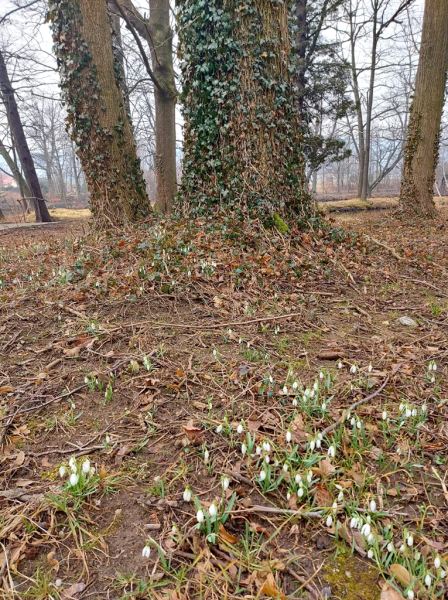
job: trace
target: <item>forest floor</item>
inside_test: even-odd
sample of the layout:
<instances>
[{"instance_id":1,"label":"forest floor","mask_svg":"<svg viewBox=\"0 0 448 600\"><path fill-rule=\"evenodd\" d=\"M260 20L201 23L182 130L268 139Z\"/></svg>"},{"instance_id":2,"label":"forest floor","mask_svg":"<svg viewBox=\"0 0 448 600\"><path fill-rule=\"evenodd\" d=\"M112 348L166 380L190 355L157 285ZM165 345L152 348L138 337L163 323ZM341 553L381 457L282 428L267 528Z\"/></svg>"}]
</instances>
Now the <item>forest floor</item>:
<instances>
[{"instance_id":1,"label":"forest floor","mask_svg":"<svg viewBox=\"0 0 448 600\"><path fill-rule=\"evenodd\" d=\"M86 231L85 220L0 234L0 597L7 599L137 599L291 598L359 600L444 597L448 589L444 575L448 560L447 478L448 416L448 208L443 207L435 222L398 222L389 211L340 215L332 224L350 232L345 240L338 229L315 237L299 232L293 239L255 227L243 231L218 222L157 222L102 236Z\"/></svg>"}]
</instances>

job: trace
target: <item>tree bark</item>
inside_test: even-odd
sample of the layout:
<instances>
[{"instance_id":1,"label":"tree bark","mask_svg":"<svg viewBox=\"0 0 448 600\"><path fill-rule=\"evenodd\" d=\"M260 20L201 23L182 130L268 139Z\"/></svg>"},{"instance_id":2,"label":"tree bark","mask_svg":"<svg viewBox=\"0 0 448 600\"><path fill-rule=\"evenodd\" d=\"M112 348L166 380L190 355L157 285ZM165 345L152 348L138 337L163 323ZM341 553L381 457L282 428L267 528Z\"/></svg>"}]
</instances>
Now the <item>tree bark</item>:
<instances>
[{"instance_id":1,"label":"tree bark","mask_svg":"<svg viewBox=\"0 0 448 600\"><path fill-rule=\"evenodd\" d=\"M126 110L122 89L120 85L121 70L113 55L111 24L105 0L52 0L50 16L58 61L61 73L61 85L68 108L68 120L87 182L92 213L97 226L101 228L134 222L147 215L151 211L146 192L146 188L136 151L131 122Z\"/></svg>"},{"instance_id":2,"label":"tree bark","mask_svg":"<svg viewBox=\"0 0 448 600\"><path fill-rule=\"evenodd\" d=\"M426 0L423 23L419 62L416 78L414 97L411 107L400 194L399 207L402 212L427 217L435 217L436 210L433 198L435 176L439 153L440 131L446 85L448 66L448 3L444 0Z\"/></svg>"},{"instance_id":3,"label":"tree bark","mask_svg":"<svg viewBox=\"0 0 448 600\"><path fill-rule=\"evenodd\" d=\"M176 154L175 111L177 96L174 77L172 40L173 36L169 21L170 9L169 0L150 0L150 16L149 21L140 15L131 0L114 0L118 6L121 14L126 20L129 28L133 28L148 44L150 49L152 68L144 61L149 75L154 84L155 109L156 169L157 190L156 211L164 213L171 213L173 206L174 198L177 192ZM142 47L139 51L145 53Z\"/></svg>"},{"instance_id":4,"label":"tree bark","mask_svg":"<svg viewBox=\"0 0 448 600\"><path fill-rule=\"evenodd\" d=\"M5 105L13 141L17 150L24 174L31 192L34 204L36 222L50 222L51 218L44 200L33 161L24 132L13 89L11 84L2 52L0 50L0 88Z\"/></svg>"},{"instance_id":5,"label":"tree bark","mask_svg":"<svg viewBox=\"0 0 448 600\"><path fill-rule=\"evenodd\" d=\"M306 80L305 76L306 72L306 58L307 36L307 0L296 0L295 7L296 15L295 13L297 30L295 44L298 63L297 86L297 91L300 117L302 121L304 114L304 100Z\"/></svg>"}]
</instances>

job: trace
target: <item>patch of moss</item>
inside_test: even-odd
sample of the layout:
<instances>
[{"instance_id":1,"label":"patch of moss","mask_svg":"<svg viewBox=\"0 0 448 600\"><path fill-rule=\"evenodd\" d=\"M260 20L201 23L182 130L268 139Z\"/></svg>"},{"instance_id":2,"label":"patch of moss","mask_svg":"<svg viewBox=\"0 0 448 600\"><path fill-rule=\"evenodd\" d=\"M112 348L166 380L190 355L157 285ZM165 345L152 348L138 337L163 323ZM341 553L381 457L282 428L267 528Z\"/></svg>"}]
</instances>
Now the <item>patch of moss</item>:
<instances>
[{"instance_id":1,"label":"patch of moss","mask_svg":"<svg viewBox=\"0 0 448 600\"><path fill-rule=\"evenodd\" d=\"M275 226L279 232L279 233L284 234L288 232L289 231L289 227L281 217L276 213L274 213L274 222Z\"/></svg>"},{"instance_id":2,"label":"patch of moss","mask_svg":"<svg viewBox=\"0 0 448 600\"><path fill-rule=\"evenodd\" d=\"M326 583L331 589L332 597L347 600L359 600L361 597L364 600L378 600L380 593L377 583L378 575L378 571L367 563L349 554L348 550L345 548L340 550L335 559L329 562L325 567L324 576Z\"/></svg>"}]
</instances>

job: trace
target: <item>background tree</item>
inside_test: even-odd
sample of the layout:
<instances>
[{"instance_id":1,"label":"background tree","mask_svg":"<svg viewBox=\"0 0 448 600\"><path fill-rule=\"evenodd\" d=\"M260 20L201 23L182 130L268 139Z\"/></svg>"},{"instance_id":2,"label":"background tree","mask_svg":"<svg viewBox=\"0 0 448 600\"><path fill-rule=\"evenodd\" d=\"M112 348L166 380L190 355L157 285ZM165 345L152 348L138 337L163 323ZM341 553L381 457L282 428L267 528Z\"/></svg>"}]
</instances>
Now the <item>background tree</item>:
<instances>
[{"instance_id":1,"label":"background tree","mask_svg":"<svg viewBox=\"0 0 448 600\"><path fill-rule=\"evenodd\" d=\"M3 54L0 50L0 89L3 102L5 106L12 137L14 145L17 150L27 183L31 193L34 205L35 215L36 222L50 222L51 218L45 203L33 161L24 132L15 97L14 91L9 78Z\"/></svg>"},{"instance_id":2,"label":"background tree","mask_svg":"<svg viewBox=\"0 0 448 600\"><path fill-rule=\"evenodd\" d=\"M140 161L137 157L132 127L120 84L121 70L113 52L110 20L107 9L106 0L57 0L51 2L49 17L51 21L56 54L61 76L61 86L67 103L68 120L88 184L91 208L96 222L99 226L115 225L135 221L148 214L150 207L140 166Z\"/></svg>"},{"instance_id":3,"label":"background tree","mask_svg":"<svg viewBox=\"0 0 448 600\"><path fill-rule=\"evenodd\" d=\"M436 211L433 196L433 191L439 152L440 130L446 86L448 66L448 3L444 0L426 0L425 5L419 63L416 79L414 98L411 107L408 134L406 145L399 205L401 211L429 217L433 217Z\"/></svg>"}]
</instances>

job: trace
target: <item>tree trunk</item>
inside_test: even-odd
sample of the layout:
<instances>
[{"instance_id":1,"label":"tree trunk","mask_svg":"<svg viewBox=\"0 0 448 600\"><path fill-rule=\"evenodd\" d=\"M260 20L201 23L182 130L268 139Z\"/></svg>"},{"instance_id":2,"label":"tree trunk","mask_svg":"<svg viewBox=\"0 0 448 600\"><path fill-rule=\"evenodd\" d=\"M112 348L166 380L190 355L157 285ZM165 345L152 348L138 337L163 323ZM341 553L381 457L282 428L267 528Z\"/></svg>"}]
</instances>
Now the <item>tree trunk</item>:
<instances>
[{"instance_id":1,"label":"tree trunk","mask_svg":"<svg viewBox=\"0 0 448 600\"><path fill-rule=\"evenodd\" d=\"M5 161L12 174L23 194L26 197L31 198L32 194L27 183L19 169L18 165L11 157L7 149L4 145L0 139L0 155Z\"/></svg>"},{"instance_id":2,"label":"tree trunk","mask_svg":"<svg viewBox=\"0 0 448 600\"><path fill-rule=\"evenodd\" d=\"M358 134L358 142L357 146L358 150L358 160L359 164L358 181L357 195L360 199L362 195L365 169L365 148L364 127L361 100L358 77L356 66L355 35L352 10L349 11L350 26L350 40L351 62L352 82L355 101L355 107L357 116Z\"/></svg>"},{"instance_id":3,"label":"tree trunk","mask_svg":"<svg viewBox=\"0 0 448 600\"><path fill-rule=\"evenodd\" d=\"M438 160L441 122L448 69L448 3L444 0L426 0L424 14L420 54L415 86L414 99L411 106L407 140L404 156L404 162L399 203L399 209L405 213L434 218L436 211L435 204L433 199L435 175Z\"/></svg>"},{"instance_id":4,"label":"tree trunk","mask_svg":"<svg viewBox=\"0 0 448 600\"><path fill-rule=\"evenodd\" d=\"M125 107L125 102L120 84L121 70L113 55L111 25L105 0L53 0L50 4L50 15L56 51L61 74L61 85L68 108L68 120L88 185L92 213L97 227L114 226L136 221L150 212L145 183L137 156L131 123Z\"/></svg>"},{"instance_id":5,"label":"tree trunk","mask_svg":"<svg viewBox=\"0 0 448 600\"><path fill-rule=\"evenodd\" d=\"M36 222L50 222L51 218L44 200L32 157L27 142L18 110L14 92L7 71L2 52L0 50L0 88L5 105L12 136L13 143L17 149L22 168L33 198L35 211L35 216Z\"/></svg>"},{"instance_id":6,"label":"tree trunk","mask_svg":"<svg viewBox=\"0 0 448 600\"><path fill-rule=\"evenodd\" d=\"M306 68L307 27L307 0L296 0L295 4L296 18L296 24L297 28L295 44L298 64L297 85L297 91L300 117L302 121L304 117L304 100L306 80L305 78Z\"/></svg>"},{"instance_id":7,"label":"tree trunk","mask_svg":"<svg viewBox=\"0 0 448 600\"><path fill-rule=\"evenodd\" d=\"M237 0L180 0L179 25L180 51L187 58L182 65L185 126L183 172L181 195L184 211L194 215L224 213L234 210L239 214L246 213L256 214L265 224L278 223L279 217L301 222L304 226L316 213L305 183L304 162L300 148L300 122L293 84L295 76L291 71L290 54L289 3L285 0L247 0L242 4Z\"/></svg>"}]
</instances>

